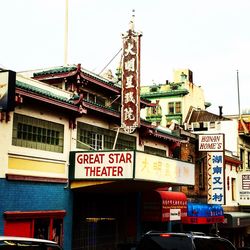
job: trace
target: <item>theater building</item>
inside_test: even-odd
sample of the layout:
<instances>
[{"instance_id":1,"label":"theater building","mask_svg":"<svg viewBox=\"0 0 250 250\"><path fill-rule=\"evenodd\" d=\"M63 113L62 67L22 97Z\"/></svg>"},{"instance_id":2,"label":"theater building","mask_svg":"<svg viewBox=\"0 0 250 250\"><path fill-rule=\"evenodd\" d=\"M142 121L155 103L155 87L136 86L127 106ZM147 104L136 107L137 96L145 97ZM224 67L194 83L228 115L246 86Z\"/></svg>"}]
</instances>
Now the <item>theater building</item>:
<instances>
[{"instance_id":1,"label":"theater building","mask_svg":"<svg viewBox=\"0 0 250 250\"><path fill-rule=\"evenodd\" d=\"M181 160L180 147L183 140L178 130L173 130L154 125L140 118L140 109L153 104L140 98L138 83L140 78L139 71L134 71L134 66L139 64L139 38L131 29L124 37L124 48L123 74L121 79L110 80L88 71L79 64L40 70L18 74L14 80L5 81L13 92L10 98L15 103L7 107L2 105L1 112L0 135L2 143L0 145L1 169L0 190L1 201L0 210L0 234L35 237L56 240L66 249L95 249L116 248L135 243L147 229L169 229L179 226L187 213L187 197L177 189L182 185L194 186L194 164L189 160Z\"/></svg>"}]
</instances>

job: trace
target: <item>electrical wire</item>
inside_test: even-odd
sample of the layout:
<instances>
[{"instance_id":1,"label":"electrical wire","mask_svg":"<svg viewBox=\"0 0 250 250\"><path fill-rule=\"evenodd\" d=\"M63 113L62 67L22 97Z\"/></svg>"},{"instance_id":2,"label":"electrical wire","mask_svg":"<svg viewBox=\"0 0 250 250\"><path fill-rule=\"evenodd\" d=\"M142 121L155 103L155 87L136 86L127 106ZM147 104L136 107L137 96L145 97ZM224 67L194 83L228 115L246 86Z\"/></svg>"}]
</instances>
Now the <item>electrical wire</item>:
<instances>
[{"instance_id":1,"label":"electrical wire","mask_svg":"<svg viewBox=\"0 0 250 250\"><path fill-rule=\"evenodd\" d=\"M104 68L100 71L99 75L109 66L107 65L111 65L110 64L117 56L122 50L122 48L119 49L119 50L115 55L108 63L109 64L106 64Z\"/></svg>"}]
</instances>

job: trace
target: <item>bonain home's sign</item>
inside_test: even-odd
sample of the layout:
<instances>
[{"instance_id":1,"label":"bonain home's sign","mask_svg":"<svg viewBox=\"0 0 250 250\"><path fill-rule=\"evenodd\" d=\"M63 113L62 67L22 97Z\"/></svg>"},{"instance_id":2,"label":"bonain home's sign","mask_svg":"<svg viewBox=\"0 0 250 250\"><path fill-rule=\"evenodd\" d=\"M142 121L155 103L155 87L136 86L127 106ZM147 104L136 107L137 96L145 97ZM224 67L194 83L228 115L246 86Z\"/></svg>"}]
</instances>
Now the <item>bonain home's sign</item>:
<instances>
[{"instance_id":1,"label":"bonain home's sign","mask_svg":"<svg viewBox=\"0 0 250 250\"><path fill-rule=\"evenodd\" d=\"M75 152L75 154L72 154L73 158L72 160L75 167L74 172L74 179L124 179L133 178L134 151L123 151L101 152L91 152Z\"/></svg>"},{"instance_id":2,"label":"bonain home's sign","mask_svg":"<svg viewBox=\"0 0 250 250\"><path fill-rule=\"evenodd\" d=\"M203 135L199 135L199 151L213 151L211 152L218 151L223 151L224 149L224 134L205 134Z\"/></svg>"}]
</instances>

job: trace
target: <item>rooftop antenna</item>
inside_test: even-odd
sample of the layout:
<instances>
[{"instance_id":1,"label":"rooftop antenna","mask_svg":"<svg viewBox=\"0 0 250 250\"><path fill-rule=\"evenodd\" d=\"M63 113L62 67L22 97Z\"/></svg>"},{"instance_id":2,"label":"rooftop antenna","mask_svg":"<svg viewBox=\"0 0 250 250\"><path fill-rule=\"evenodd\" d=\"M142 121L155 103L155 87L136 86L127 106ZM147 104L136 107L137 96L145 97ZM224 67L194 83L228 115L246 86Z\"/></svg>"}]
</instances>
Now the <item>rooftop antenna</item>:
<instances>
[{"instance_id":1,"label":"rooftop antenna","mask_svg":"<svg viewBox=\"0 0 250 250\"><path fill-rule=\"evenodd\" d=\"M64 42L64 66L66 66L68 62L68 0L65 0L65 27Z\"/></svg>"}]
</instances>

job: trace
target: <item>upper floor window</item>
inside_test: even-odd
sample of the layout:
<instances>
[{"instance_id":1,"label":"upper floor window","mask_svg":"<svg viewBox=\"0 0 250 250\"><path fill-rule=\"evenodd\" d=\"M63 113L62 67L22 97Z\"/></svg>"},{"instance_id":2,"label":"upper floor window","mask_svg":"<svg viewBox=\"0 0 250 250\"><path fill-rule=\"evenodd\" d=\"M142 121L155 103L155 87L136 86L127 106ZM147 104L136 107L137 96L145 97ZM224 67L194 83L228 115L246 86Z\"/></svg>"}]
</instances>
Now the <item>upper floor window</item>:
<instances>
[{"instance_id":1,"label":"upper floor window","mask_svg":"<svg viewBox=\"0 0 250 250\"><path fill-rule=\"evenodd\" d=\"M247 166L248 170L250 170L250 152L246 153L248 154L247 161L248 159Z\"/></svg>"},{"instance_id":2,"label":"upper floor window","mask_svg":"<svg viewBox=\"0 0 250 250\"><path fill-rule=\"evenodd\" d=\"M126 134L119 133L117 139L118 140L115 140L116 136L116 132L106 129L99 127L94 126L80 122L78 122L77 125L77 147L89 150L96 150L113 149L115 146L115 149L120 149L125 150L126 149L132 150L136 149L136 139L134 136L130 136Z\"/></svg>"},{"instance_id":3,"label":"upper floor window","mask_svg":"<svg viewBox=\"0 0 250 250\"><path fill-rule=\"evenodd\" d=\"M168 105L168 114L176 114L181 113L181 102L169 102Z\"/></svg>"},{"instance_id":4,"label":"upper floor window","mask_svg":"<svg viewBox=\"0 0 250 250\"><path fill-rule=\"evenodd\" d=\"M236 179L235 178L231 178L231 183L232 181L231 185L232 189L232 201L235 201L236 199Z\"/></svg>"},{"instance_id":5,"label":"upper floor window","mask_svg":"<svg viewBox=\"0 0 250 250\"><path fill-rule=\"evenodd\" d=\"M240 151L240 161L242 162L241 167L241 169L244 169L245 159L245 154L244 149L241 148Z\"/></svg>"},{"instance_id":6,"label":"upper floor window","mask_svg":"<svg viewBox=\"0 0 250 250\"><path fill-rule=\"evenodd\" d=\"M163 156L166 157L166 150L161 149L147 146L144 146L144 152L157 155L159 156Z\"/></svg>"},{"instance_id":7,"label":"upper floor window","mask_svg":"<svg viewBox=\"0 0 250 250\"><path fill-rule=\"evenodd\" d=\"M16 146L32 148L41 150L57 152L63 152L64 125L32 117L15 113L14 116L13 129L12 144Z\"/></svg>"}]
</instances>

